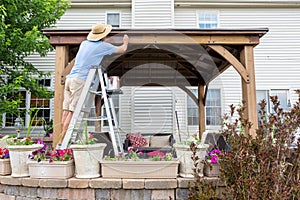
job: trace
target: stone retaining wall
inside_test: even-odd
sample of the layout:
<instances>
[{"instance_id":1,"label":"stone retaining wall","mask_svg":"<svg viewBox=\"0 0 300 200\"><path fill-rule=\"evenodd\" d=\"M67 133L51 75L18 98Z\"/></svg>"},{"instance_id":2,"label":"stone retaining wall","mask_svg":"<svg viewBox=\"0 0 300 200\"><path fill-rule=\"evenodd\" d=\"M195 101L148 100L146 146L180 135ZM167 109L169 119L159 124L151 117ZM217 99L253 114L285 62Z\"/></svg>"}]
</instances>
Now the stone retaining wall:
<instances>
[{"instance_id":1,"label":"stone retaining wall","mask_svg":"<svg viewBox=\"0 0 300 200\"><path fill-rule=\"evenodd\" d=\"M110 179L106 178L84 179L71 178L66 180L60 179L42 179L20 178L14 178L10 176L0 176L0 200L25 200L48 199L58 199L91 200L95 199L100 200L166 200L171 199L182 200L187 199L188 193L188 182L193 183L193 179L184 178L170 179ZM218 178L204 178L215 183L220 187L222 187Z\"/></svg>"}]
</instances>

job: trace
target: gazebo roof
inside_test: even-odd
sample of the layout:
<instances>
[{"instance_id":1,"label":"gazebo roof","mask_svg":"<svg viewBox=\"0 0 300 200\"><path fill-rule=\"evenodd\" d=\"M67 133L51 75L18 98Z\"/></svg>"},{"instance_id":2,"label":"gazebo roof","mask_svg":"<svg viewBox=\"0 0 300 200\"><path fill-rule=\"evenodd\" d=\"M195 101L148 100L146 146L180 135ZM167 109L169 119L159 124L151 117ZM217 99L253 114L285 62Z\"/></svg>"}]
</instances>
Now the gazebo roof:
<instances>
[{"instance_id":1,"label":"gazebo roof","mask_svg":"<svg viewBox=\"0 0 300 200\"><path fill-rule=\"evenodd\" d=\"M109 75L121 76L122 86L153 85L178 86L196 86L199 84L206 85L221 73L231 66L235 60L239 60L239 56L245 45L256 46L259 42L259 38L263 36L268 30L267 28L260 28L258 29L177 29L173 30L127 29L114 29L109 35L107 40L112 43L117 45L122 43L122 38L124 34L128 34L130 38L130 44L126 53L122 55L116 54L105 57L101 65L108 70ZM50 29L46 29L42 32L49 37L52 45L70 45L76 53L79 44L85 39L90 30ZM242 68L239 72L243 78L247 81L247 74ZM70 55L71 60L75 54ZM230 56L231 60L227 58L225 56Z\"/></svg>"}]
</instances>

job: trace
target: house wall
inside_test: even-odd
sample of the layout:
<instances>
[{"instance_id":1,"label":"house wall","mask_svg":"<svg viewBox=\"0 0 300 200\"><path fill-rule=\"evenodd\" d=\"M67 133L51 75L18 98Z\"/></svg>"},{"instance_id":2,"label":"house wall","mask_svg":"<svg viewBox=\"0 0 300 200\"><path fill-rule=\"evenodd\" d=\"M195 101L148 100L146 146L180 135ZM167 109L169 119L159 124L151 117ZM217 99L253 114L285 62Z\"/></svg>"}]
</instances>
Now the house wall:
<instances>
[{"instance_id":1,"label":"house wall","mask_svg":"<svg viewBox=\"0 0 300 200\"><path fill-rule=\"evenodd\" d=\"M266 35L262 37L259 45L254 49L255 57L256 83L257 89L286 89L290 90L290 94L291 104L296 101L297 97L293 91L295 89L300 88L300 78L299 80L300 68L299 64L300 58L300 17L299 12L300 10L299 1L285 1L286 5L294 3L293 6L286 7L278 6L278 1L253 1L252 7L245 1L223 1L223 4L199 0L185 1L175 1L175 7L173 0L158 0L154 1L136 0L132 0L132 6L117 5L113 7L108 5L104 6L100 5L99 1L88 1L93 4L83 3L86 1L72 0L72 6L57 23L57 28L90 28L93 23L105 23L105 13L109 11L116 11L121 13L121 28L128 28L197 28L197 14L199 10L211 10L219 12L219 28L251 28L268 27L269 31ZM163 121L167 120L168 128L176 131L177 127L174 115L175 109L178 113L179 123L181 131L191 133L197 130L197 127L187 126L186 100L187 96L183 91L177 88L165 88L163 95L150 93L147 88L139 88L123 87L124 94L120 97L121 104L120 113L121 119L120 124L122 129L126 132L136 132L149 127L149 121L143 128L141 119L149 114L149 110L142 111L143 106L137 107L142 102L144 102L144 108L151 107L159 100L166 100L172 105L167 105L168 115L162 115L158 116ZM220 76L210 83L209 88L221 88L222 106L222 113L227 113L229 109L228 105L232 104L236 105L241 102L241 96L240 78L236 71L231 67ZM35 56L28 57L37 67L45 71L54 72L55 58L55 52L51 52L47 58L39 58ZM194 6L188 6L184 4L189 2L198 4ZM118 2L127 4L131 1L118 1ZM154 127L151 131L155 131L159 129L153 125ZM141 112L143 117L139 118ZM213 129L216 127L207 127Z\"/></svg>"}]
</instances>

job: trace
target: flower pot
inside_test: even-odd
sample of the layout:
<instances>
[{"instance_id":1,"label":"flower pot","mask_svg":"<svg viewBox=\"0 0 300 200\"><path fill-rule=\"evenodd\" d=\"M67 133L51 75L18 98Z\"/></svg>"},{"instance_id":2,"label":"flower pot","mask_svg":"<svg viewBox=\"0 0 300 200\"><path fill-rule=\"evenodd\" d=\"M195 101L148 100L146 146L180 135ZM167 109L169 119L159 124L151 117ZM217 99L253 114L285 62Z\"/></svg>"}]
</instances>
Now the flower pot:
<instances>
[{"instance_id":1,"label":"flower pot","mask_svg":"<svg viewBox=\"0 0 300 200\"><path fill-rule=\"evenodd\" d=\"M56 161L49 163L49 161L43 161L39 162L31 160L28 160L28 162L29 174L31 178L46 178L53 179L51 178L60 179L66 179L72 177L74 174L74 162L73 160L67 161Z\"/></svg>"},{"instance_id":2,"label":"flower pot","mask_svg":"<svg viewBox=\"0 0 300 200\"><path fill-rule=\"evenodd\" d=\"M98 143L94 144L82 145L75 144L77 145L71 145L70 147L73 151L75 163L75 177L78 178L95 178L100 176L100 163L98 163L102 160L104 149L107 145L104 143Z\"/></svg>"},{"instance_id":3,"label":"flower pot","mask_svg":"<svg viewBox=\"0 0 300 200\"><path fill-rule=\"evenodd\" d=\"M10 159L0 159L0 175L7 175L11 174L11 172Z\"/></svg>"},{"instance_id":4,"label":"flower pot","mask_svg":"<svg viewBox=\"0 0 300 200\"><path fill-rule=\"evenodd\" d=\"M219 163L211 163L211 161L209 160L205 162L208 162L204 164L204 175L210 177L218 177L220 174L220 167Z\"/></svg>"},{"instance_id":5,"label":"flower pot","mask_svg":"<svg viewBox=\"0 0 300 200\"><path fill-rule=\"evenodd\" d=\"M179 162L178 160L168 161L152 161L148 160L132 161L131 160L127 161L110 161L102 160L101 163L102 177L107 178L176 178L178 174L178 168Z\"/></svg>"},{"instance_id":6,"label":"flower pot","mask_svg":"<svg viewBox=\"0 0 300 200\"><path fill-rule=\"evenodd\" d=\"M174 144L175 149L177 157L178 158L180 162L179 170L179 174L182 178L183 177L189 178L194 177L194 170L193 172L194 167L194 163L192 159L191 160L192 152L189 146L188 145L178 144ZM209 146L208 144L201 144L203 145L198 145L198 150L197 155L199 159L198 162L199 176L202 177L203 177L203 169L204 165L201 161L205 159L206 151Z\"/></svg>"},{"instance_id":7,"label":"flower pot","mask_svg":"<svg viewBox=\"0 0 300 200\"><path fill-rule=\"evenodd\" d=\"M29 176L29 172L27 164L28 156L31 152L39 149L43 147L43 145L41 144L34 144L30 145L9 145L8 148L10 152L10 160L12 172L11 175L13 177L25 177Z\"/></svg>"}]
</instances>

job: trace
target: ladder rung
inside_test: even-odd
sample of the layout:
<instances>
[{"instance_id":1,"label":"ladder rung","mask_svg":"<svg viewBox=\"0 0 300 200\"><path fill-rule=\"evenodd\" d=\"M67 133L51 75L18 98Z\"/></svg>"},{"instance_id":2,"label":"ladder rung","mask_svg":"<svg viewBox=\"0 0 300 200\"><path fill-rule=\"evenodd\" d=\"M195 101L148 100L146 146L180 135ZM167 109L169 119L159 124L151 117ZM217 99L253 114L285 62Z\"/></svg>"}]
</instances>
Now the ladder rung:
<instances>
[{"instance_id":1,"label":"ladder rung","mask_svg":"<svg viewBox=\"0 0 300 200\"><path fill-rule=\"evenodd\" d=\"M83 120L90 121L96 121L107 120L109 119L105 116L99 116L95 117L83 118Z\"/></svg>"},{"instance_id":2,"label":"ladder rung","mask_svg":"<svg viewBox=\"0 0 300 200\"><path fill-rule=\"evenodd\" d=\"M102 91L97 91L89 90L89 92L94 94L97 95L102 96Z\"/></svg>"},{"instance_id":3,"label":"ladder rung","mask_svg":"<svg viewBox=\"0 0 300 200\"><path fill-rule=\"evenodd\" d=\"M115 90L108 89L107 92L107 94L111 95L114 94L123 94L123 91L119 89L113 89Z\"/></svg>"}]
</instances>

